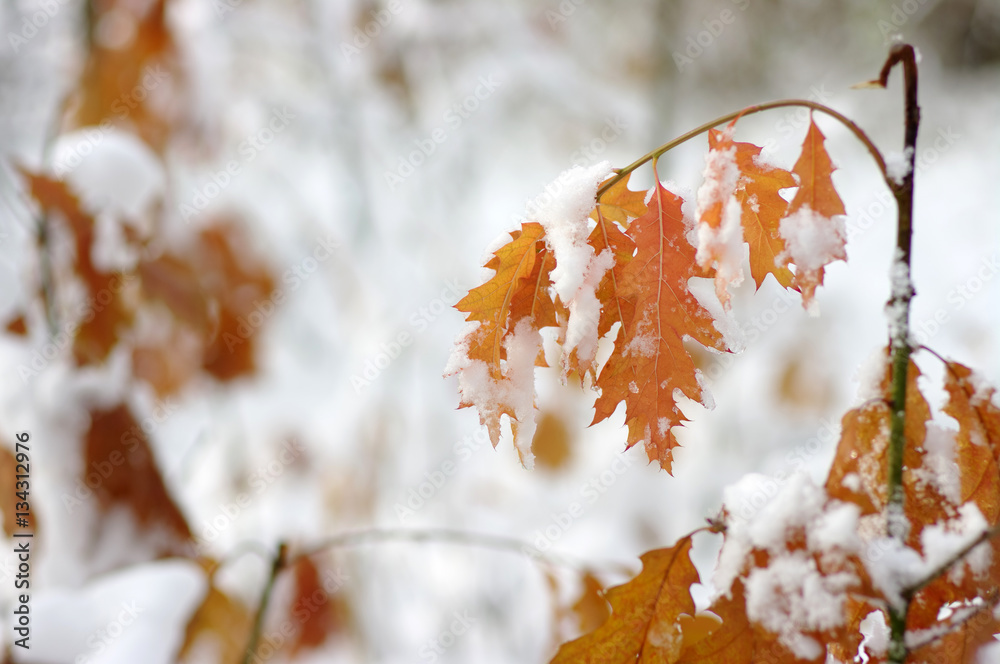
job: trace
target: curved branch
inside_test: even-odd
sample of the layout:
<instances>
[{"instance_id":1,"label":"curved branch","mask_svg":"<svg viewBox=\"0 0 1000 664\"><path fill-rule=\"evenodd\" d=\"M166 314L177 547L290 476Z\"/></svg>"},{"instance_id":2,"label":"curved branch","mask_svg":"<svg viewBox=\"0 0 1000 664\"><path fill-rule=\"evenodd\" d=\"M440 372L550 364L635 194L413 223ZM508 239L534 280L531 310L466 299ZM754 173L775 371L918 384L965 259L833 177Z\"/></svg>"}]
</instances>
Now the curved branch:
<instances>
[{"instance_id":1,"label":"curved branch","mask_svg":"<svg viewBox=\"0 0 1000 664\"><path fill-rule=\"evenodd\" d=\"M857 124L835 109L820 103L802 99L787 99L753 105L714 119L658 147L624 168L617 171L616 175L597 190L596 197L598 199L625 176L651 160L656 159L669 150L721 124L738 118L781 107L804 107L821 112L837 120L849 130L865 145L890 188L894 190L894 181L889 177L884 157L869 137Z\"/></svg>"}]
</instances>

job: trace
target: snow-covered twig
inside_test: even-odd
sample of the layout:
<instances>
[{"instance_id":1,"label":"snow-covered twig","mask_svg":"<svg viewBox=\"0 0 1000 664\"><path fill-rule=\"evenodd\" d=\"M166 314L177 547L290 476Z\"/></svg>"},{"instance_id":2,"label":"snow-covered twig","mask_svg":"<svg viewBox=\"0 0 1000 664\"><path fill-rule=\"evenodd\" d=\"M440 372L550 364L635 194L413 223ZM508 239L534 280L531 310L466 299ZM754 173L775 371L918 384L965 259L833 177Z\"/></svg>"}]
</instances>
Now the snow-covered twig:
<instances>
[{"instance_id":1,"label":"snow-covered twig","mask_svg":"<svg viewBox=\"0 0 1000 664\"><path fill-rule=\"evenodd\" d=\"M902 595L906 598L911 598L922 589L944 574L979 545L1000 534L1000 523L990 528L985 530L975 539L969 543L917 581L911 584L902 590Z\"/></svg>"}]
</instances>

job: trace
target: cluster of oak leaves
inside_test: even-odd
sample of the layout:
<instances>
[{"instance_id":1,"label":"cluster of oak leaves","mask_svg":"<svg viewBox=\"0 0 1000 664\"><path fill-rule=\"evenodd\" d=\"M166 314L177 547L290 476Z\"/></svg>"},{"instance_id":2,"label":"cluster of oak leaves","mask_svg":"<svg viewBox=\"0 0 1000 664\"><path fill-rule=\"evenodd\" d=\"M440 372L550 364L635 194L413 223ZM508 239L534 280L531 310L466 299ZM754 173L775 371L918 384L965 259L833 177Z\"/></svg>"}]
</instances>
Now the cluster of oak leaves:
<instances>
[{"instance_id":1,"label":"cluster of oak leaves","mask_svg":"<svg viewBox=\"0 0 1000 664\"><path fill-rule=\"evenodd\" d=\"M722 534L724 541L712 582L718 595L707 611L698 611L688 588L701 580L689 557L694 532L670 547L644 553L642 573L629 582L606 592L612 614L591 633L561 646L553 662L617 662L718 663L816 661L885 661L888 643L887 608L910 599L906 642L913 662L971 662L1000 629L996 614L1000 560L990 539L953 565L953 557L996 523L1000 509L1000 408L994 392L964 365L946 361L944 413L957 421L957 431L946 431L930 422L932 411L917 386L918 368L911 361L908 377L904 462L905 514L910 525L905 545L886 537L887 453L890 426L889 363L885 362L871 398L842 417L842 435L825 487L801 476L755 515L727 511L700 532ZM551 327L561 350L562 374L597 390L594 423L607 419L624 400L629 447L643 441L649 458L669 472L676 440L670 429L686 420L676 405L680 396L709 405L686 342L725 352L731 350L708 301L689 290L691 277L714 277L717 297L728 308L728 286L739 283L745 242L749 245L750 270L758 288L769 273L785 288L800 291L807 307L828 263L844 258L843 204L832 184L832 166L819 127L811 122L799 158L791 172L764 162L758 146L733 141L733 125L710 132L705 179L692 206L660 183L654 160L654 186L649 192L628 190L628 175L614 175L606 164L566 172L554 189L530 204L528 217L485 264L496 273L456 305L470 320L446 371L458 375L463 406L475 406L497 445L502 416L508 416L521 462L530 467L534 409L533 368L547 365L540 330ZM616 331L612 353L603 363L597 360L598 340ZM778 192L797 186L790 203ZM725 503L738 506L738 487Z\"/></svg>"},{"instance_id":2,"label":"cluster of oak leaves","mask_svg":"<svg viewBox=\"0 0 1000 664\"><path fill-rule=\"evenodd\" d=\"M71 185L71 172L16 165L35 208L40 276L4 326L5 332L23 340L49 339L44 356L37 351L20 367L18 379L27 384L51 369L49 348L68 349L77 370L102 368L114 356L127 356L130 369L126 393L147 385L162 402L205 380L222 384L255 374L257 337L246 324L257 302L269 299L277 284L264 255L255 251L245 221L235 216L199 219L197 233L184 233L181 241L167 241L165 229L173 219L162 199L149 219L120 219L125 245L135 261L117 270L94 260L98 239L97 213ZM85 548L92 549L113 529L112 516L120 509L134 515L139 550L157 557L179 556L193 559L207 571L208 591L187 624L177 662L200 661L198 652L207 645L226 664L243 660L253 620L253 609L215 582L215 573L224 565L195 533L164 482L142 415L123 395L116 401L85 404L90 420L81 442L82 467L80 480L61 495L62 506L73 516L89 510L94 499L98 515ZM87 52L78 83L68 91L56 134L88 127L98 146L113 132L130 135L150 149L166 168L168 149L197 158L208 141L191 115L183 58L167 20L168 0L137 4L126 0L106 0L89 4ZM288 657L323 646L333 636L347 632L349 611L345 594L323 591L326 562L319 556L299 556L289 568L293 590L279 613L294 628L280 649ZM15 531L13 444L0 447L3 529L9 535ZM126 43L105 44L94 33L106 15L129 22L135 29ZM164 80L152 93L136 96L150 70L166 72ZM31 513L30 529L42 537L47 525ZM117 567L136 562L126 546Z\"/></svg>"}]
</instances>

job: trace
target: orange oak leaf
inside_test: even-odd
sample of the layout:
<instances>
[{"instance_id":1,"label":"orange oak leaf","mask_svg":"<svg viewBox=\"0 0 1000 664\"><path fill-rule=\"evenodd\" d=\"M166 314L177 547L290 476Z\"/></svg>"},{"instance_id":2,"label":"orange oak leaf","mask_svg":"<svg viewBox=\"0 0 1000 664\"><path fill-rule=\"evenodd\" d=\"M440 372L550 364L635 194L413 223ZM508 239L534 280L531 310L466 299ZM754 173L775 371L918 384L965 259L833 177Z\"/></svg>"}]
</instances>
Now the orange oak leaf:
<instances>
[{"instance_id":1,"label":"orange oak leaf","mask_svg":"<svg viewBox=\"0 0 1000 664\"><path fill-rule=\"evenodd\" d=\"M796 186L796 182L790 171L764 163L760 156L762 148L746 142L734 142L736 164L740 172L740 179L737 186L736 199L740 203L743 235L749 246L749 258L751 274L758 290L769 273L784 287L791 288L793 276L789 269L778 260L785 249L785 243L779 232L779 223L788 208L788 203L779 195L779 190ZM713 139L714 130L710 134L710 146Z\"/></svg>"},{"instance_id":2,"label":"orange oak leaf","mask_svg":"<svg viewBox=\"0 0 1000 664\"><path fill-rule=\"evenodd\" d=\"M948 374L945 387L956 407L969 414L961 418L956 417L960 422L965 421L975 430L974 436L989 446L996 460L1000 461L1000 406L997 405L996 388L988 384L969 368L956 362L948 362L946 366Z\"/></svg>"},{"instance_id":3,"label":"orange oak leaf","mask_svg":"<svg viewBox=\"0 0 1000 664\"><path fill-rule=\"evenodd\" d=\"M904 511L910 526L906 545L923 554L923 535L929 526L945 527L959 516L961 506L974 504L988 524L996 523L1000 514L1000 471L991 447L1000 440L992 438L973 404L985 405L974 397L989 391L981 386L979 394L968 381L968 369L950 362L944 379L948 398L943 411L958 421L958 432L945 429L932 422L930 409L918 386L919 370L911 360L908 373L904 460ZM855 503L878 532L884 533L884 517L888 500L886 477L890 414L889 366L881 385L882 397L868 402L846 414L842 423L842 436L826 485L831 496ZM907 630L927 630L941 625L941 611L965 604L995 589L1000 581L999 547L993 541L993 561L989 568L976 574L964 569L964 564L955 565L959 574L945 574L930 582L912 597L907 616ZM978 633L968 632L969 639L962 644L980 643Z\"/></svg>"},{"instance_id":4,"label":"orange oak leaf","mask_svg":"<svg viewBox=\"0 0 1000 664\"><path fill-rule=\"evenodd\" d=\"M555 260L552 251L540 240L535 247L536 253L532 269L524 279L521 287L514 291L510 305L510 323L514 325L523 318L530 318L537 328L557 326L556 306L549 294L551 283L551 271L555 264ZM542 365L545 357L541 357Z\"/></svg>"},{"instance_id":5,"label":"orange oak leaf","mask_svg":"<svg viewBox=\"0 0 1000 664\"><path fill-rule=\"evenodd\" d=\"M688 535L677 542L673 547L651 551L641 556L644 568L635 578L623 585L608 589L606 596L612 608L611 616L596 630L580 638L562 645L551 664L619 664L632 663L645 664L677 662L684 644L684 635L680 622L681 615L694 616L696 607L689 591L691 585L699 582L699 575L690 559L692 536Z\"/></svg>"},{"instance_id":6,"label":"orange oak leaf","mask_svg":"<svg viewBox=\"0 0 1000 664\"><path fill-rule=\"evenodd\" d=\"M606 336L615 323L630 321L634 308L633 300L622 292L624 267L632 258L635 248L633 241L621 229L628 226L629 219L641 216L646 210L645 198L646 192L628 190L628 175L601 196L600 201L590 216L596 222L587 243L593 248L595 256L600 256L609 250L613 258L613 264L603 275L595 290L595 295L600 305L600 313L596 322L598 338ZM596 368L593 358L581 362L575 347L565 359L567 370L576 371L582 382L586 374L596 374Z\"/></svg>"},{"instance_id":7,"label":"orange oak leaf","mask_svg":"<svg viewBox=\"0 0 1000 664\"><path fill-rule=\"evenodd\" d=\"M830 497L859 505L862 516L883 514L888 503L887 474L887 459L890 430L890 410L891 398L888 378L890 366L887 362L885 378L881 383L882 397L868 402L848 412L842 420L842 434L825 487ZM925 463L930 407L919 389L917 381L921 374L915 363L911 360L907 377L904 466L905 513L911 524L907 545L922 552L920 536L926 526L945 520L954 515L955 503L944 496L939 488L945 480L939 476L941 469Z\"/></svg>"},{"instance_id":8,"label":"orange oak leaf","mask_svg":"<svg viewBox=\"0 0 1000 664\"><path fill-rule=\"evenodd\" d=\"M736 580L729 594L718 597L706 612L699 613L698 616L712 616L716 618L714 627L706 622L701 623L709 630L706 635L690 629L684 631L684 646L677 664L753 664L759 662L778 664L801 662L770 633L752 624L746 615L746 601L743 581Z\"/></svg>"},{"instance_id":9,"label":"orange oak leaf","mask_svg":"<svg viewBox=\"0 0 1000 664\"><path fill-rule=\"evenodd\" d=\"M468 314L467 320L479 322L469 341L468 358L486 362L493 378L502 377L501 360L507 359L503 341L521 318L532 315L536 309L543 317L551 314L554 325L554 305L547 292L549 270L543 271L540 262L547 262L547 251L544 244L544 231L540 223L524 222L520 231L513 231L509 242L496 251L485 266L496 272L487 282L472 290L454 307ZM543 259L539 262L539 253Z\"/></svg>"},{"instance_id":10,"label":"orange oak leaf","mask_svg":"<svg viewBox=\"0 0 1000 664\"><path fill-rule=\"evenodd\" d=\"M610 612L603 585L593 572L587 570L582 576L581 580L583 587L578 599L572 606L572 610L577 620L579 628L582 632L587 633L595 630L607 621L610 616Z\"/></svg>"},{"instance_id":11,"label":"orange oak leaf","mask_svg":"<svg viewBox=\"0 0 1000 664\"><path fill-rule=\"evenodd\" d=\"M959 492L960 504L974 502L988 523L993 524L1000 520L1000 470L995 455L1000 449L1000 429L992 426L999 422L993 418L1000 415L1000 409L993 405L991 399L993 388L973 384L971 370L961 364L949 362L946 367L944 387L949 396L943 412L958 421L959 429L954 440L954 459L959 468Z\"/></svg>"},{"instance_id":12,"label":"orange oak leaf","mask_svg":"<svg viewBox=\"0 0 1000 664\"><path fill-rule=\"evenodd\" d=\"M631 261L635 250L635 245L631 238L626 235L617 224L611 222L599 214L597 224L589 239L589 243L594 249L596 256L610 249L615 257L615 263L612 268L606 272L595 293L603 308L598 325L598 335L602 337L609 332L615 323L629 323L635 308L631 298L625 296L623 291L625 266Z\"/></svg>"},{"instance_id":13,"label":"orange oak leaf","mask_svg":"<svg viewBox=\"0 0 1000 664\"><path fill-rule=\"evenodd\" d=\"M634 191L627 188L631 173L624 176L601 195L599 202L590 218L597 220L598 215L609 221L616 222L626 229L631 219L641 217L646 211L645 199L647 191Z\"/></svg>"},{"instance_id":14,"label":"orange oak leaf","mask_svg":"<svg viewBox=\"0 0 1000 664\"><path fill-rule=\"evenodd\" d=\"M846 238L843 216L846 211L832 181L833 164L824 147L825 137L812 119L802 147L802 151L793 169L799 180L799 188L789 206L787 215L780 222L779 230L787 248L781 260L794 263L796 267L794 283L802 292L804 305L808 307L813 299L816 288L823 283L824 266L835 260L846 260L845 244Z\"/></svg>"},{"instance_id":15,"label":"orange oak leaf","mask_svg":"<svg viewBox=\"0 0 1000 664\"><path fill-rule=\"evenodd\" d=\"M500 435L500 418L505 415L510 419L517 451L523 464L530 467L533 462L530 445L534 430L534 395L533 370L541 352L541 339L537 328L556 324L555 305L549 293L550 272L554 262L544 240L544 230L540 224L525 221L519 231L511 232L511 240L495 252L486 265L496 273L486 283L472 290L455 305L456 309L468 313L467 320L478 324L457 343L456 356L446 371L447 375L458 374L462 396L460 407L476 406L482 423L487 426L494 447L498 444Z\"/></svg>"},{"instance_id":16,"label":"orange oak leaf","mask_svg":"<svg viewBox=\"0 0 1000 664\"><path fill-rule=\"evenodd\" d=\"M726 351L722 335L714 325L713 317L688 290L688 278L702 275L695 261L695 250L685 238L686 228L681 210L682 200L656 181L647 212L629 226L628 234L637 247L637 253L622 270L620 287L624 296L634 301L634 314L619 330L613 353L602 369L597 382L601 393L595 405L594 423L607 419L623 400L626 404L626 424L629 430L627 448L645 440L647 456L670 472L673 448L679 444L670 429L687 420L676 404L675 392L695 401L704 403L704 396L692 358L684 347L683 338L690 337L704 346Z\"/></svg>"}]
</instances>

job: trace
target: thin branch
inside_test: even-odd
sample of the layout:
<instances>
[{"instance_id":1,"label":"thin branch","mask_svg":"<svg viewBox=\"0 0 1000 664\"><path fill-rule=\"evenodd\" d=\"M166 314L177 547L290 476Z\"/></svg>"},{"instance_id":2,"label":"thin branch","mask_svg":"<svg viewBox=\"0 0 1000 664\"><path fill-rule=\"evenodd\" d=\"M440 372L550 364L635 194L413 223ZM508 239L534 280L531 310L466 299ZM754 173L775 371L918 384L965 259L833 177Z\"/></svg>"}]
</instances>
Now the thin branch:
<instances>
[{"instance_id":1,"label":"thin branch","mask_svg":"<svg viewBox=\"0 0 1000 664\"><path fill-rule=\"evenodd\" d=\"M911 634L911 638L907 643L907 647L911 652L932 644L938 641L945 636L958 630L988 609L993 609L997 604L1000 594L994 589L988 593L982 604L971 606L961 607L955 611L961 613L957 618L953 618L946 623L926 630L922 630L923 634Z\"/></svg>"},{"instance_id":2,"label":"thin branch","mask_svg":"<svg viewBox=\"0 0 1000 664\"><path fill-rule=\"evenodd\" d=\"M540 552L529 543L515 538L443 528L415 529L390 529L373 528L337 534L289 556L287 543L281 542L271 562L270 572L264 586L244 655L243 664L250 664L253 659L262 634L264 620L276 579L283 569L293 566L302 559L335 549L368 545L394 541L401 542L444 542L522 554L549 565L567 567L581 572L594 566L556 554ZM225 560L232 560L245 553L258 551L257 543L253 542L254 547L247 547L236 556L226 556ZM615 567L628 574L635 573L632 569L618 562ZM697 532L710 530L701 527Z\"/></svg>"},{"instance_id":3,"label":"thin branch","mask_svg":"<svg viewBox=\"0 0 1000 664\"><path fill-rule=\"evenodd\" d=\"M275 582L278 575L288 564L286 543L280 543L273 559L269 575L265 583L243 659L243 664L250 664L254 657L261 636L265 614L268 607Z\"/></svg>"},{"instance_id":4,"label":"thin branch","mask_svg":"<svg viewBox=\"0 0 1000 664\"><path fill-rule=\"evenodd\" d=\"M917 76L915 52L912 46L902 44L894 46L880 74L879 83L884 87L892 67L899 63L903 63L905 82L905 132L904 151L910 162L909 171L900 183L886 178L896 199L898 209L896 254L891 267L891 295L887 306L890 322L890 342L892 353L892 401L887 480L888 487L887 526L889 535L901 542L905 541L908 529L904 509L903 466L908 372L912 350L909 341L910 302L914 294L911 273L912 214L916 141L919 124L919 108L917 102ZM906 660L907 650L905 637L909 598L901 608L890 607L889 614L891 641L888 654L890 664L902 664Z\"/></svg>"},{"instance_id":5,"label":"thin branch","mask_svg":"<svg viewBox=\"0 0 1000 664\"><path fill-rule=\"evenodd\" d=\"M48 329L50 339L55 337L58 333L59 329L54 290L54 279L50 256L49 235L50 220L47 213L43 208L36 216L33 211L37 203L23 188L17 177L8 172L7 168L0 167L0 172L10 180L11 189L20 199L28 216L34 221L36 241L39 251L39 271L40 295Z\"/></svg>"},{"instance_id":6,"label":"thin branch","mask_svg":"<svg viewBox=\"0 0 1000 664\"><path fill-rule=\"evenodd\" d=\"M603 185L596 193L597 200L625 176L651 160L656 159L669 150L725 122L771 109L786 107L804 107L821 112L837 120L855 135L866 147L874 159L887 184L892 188L894 181L889 177L884 157L874 143L860 127L846 116L828 106L808 100L800 99L787 99L750 106L714 119L658 147L624 168L617 171L616 175Z\"/></svg>"},{"instance_id":7,"label":"thin branch","mask_svg":"<svg viewBox=\"0 0 1000 664\"><path fill-rule=\"evenodd\" d=\"M50 255L49 231L50 221L47 213L43 210L37 219L37 240L39 251L39 267L40 273L41 295L50 338L55 338L59 331L59 326L56 308L53 273Z\"/></svg>"},{"instance_id":8,"label":"thin branch","mask_svg":"<svg viewBox=\"0 0 1000 664\"><path fill-rule=\"evenodd\" d=\"M901 594L907 599L911 598L918 592L948 571L956 564L964 559L973 549L1000 534L1000 523L983 531L977 538L955 553L947 560L942 563L922 578L903 589Z\"/></svg>"},{"instance_id":9,"label":"thin branch","mask_svg":"<svg viewBox=\"0 0 1000 664\"><path fill-rule=\"evenodd\" d=\"M370 528L334 535L296 553L289 558L291 562L326 551L341 548L349 548L387 542L441 542L520 554L550 565L581 571L594 568L593 564L561 554L540 551L529 542L512 537L444 528L407 529ZM634 571L621 563L613 563L608 566L630 573Z\"/></svg>"}]
</instances>

